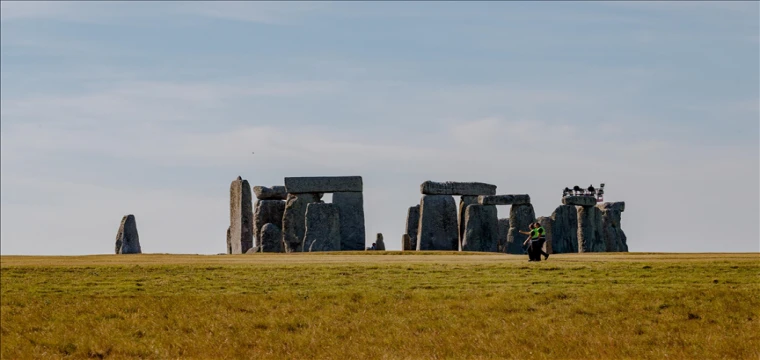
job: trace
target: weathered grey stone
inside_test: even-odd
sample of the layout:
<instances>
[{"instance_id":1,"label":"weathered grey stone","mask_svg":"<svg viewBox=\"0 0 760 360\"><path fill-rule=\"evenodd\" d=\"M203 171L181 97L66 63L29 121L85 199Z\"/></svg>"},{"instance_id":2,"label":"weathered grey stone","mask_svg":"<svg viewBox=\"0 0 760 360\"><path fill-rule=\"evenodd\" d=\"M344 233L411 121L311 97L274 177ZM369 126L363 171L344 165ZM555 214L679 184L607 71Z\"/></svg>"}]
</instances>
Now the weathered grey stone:
<instances>
[{"instance_id":1,"label":"weathered grey stone","mask_svg":"<svg viewBox=\"0 0 760 360\"><path fill-rule=\"evenodd\" d=\"M509 228L509 218L498 219L498 240L497 244L498 248L498 252L505 252L504 247L507 241L508 232Z\"/></svg>"},{"instance_id":2,"label":"weathered grey stone","mask_svg":"<svg viewBox=\"0 0 760 360\"><path fill-rule=\"evenodd\" d=\"M568 196L562 198L562 204L566 205L583 206L596 206L597 202L596 198L591 196Z\"/></svg>"},{"instance_id":3,"label":"weathered grey stone","mask_svg":"<svg viewBox=\"0 0 760 360\"><path fill-rule=\"evenodd\" d=\"M578 253L578 217L576 207L571 205L559 205L552 214L552 253Z\"/></svg>"},{"instance_id":4,"label":"weathered grey stone","mask_svg":"<svg viewBox=\"0 0 760 360\"><path fill-rule=\"evenodd\" d=\"M512 205L510 209L510 226L507 237L507 242L505 248L505 253L516 254L523 254L524 252L522 244L528 237L528 235L521 234L519 231L529 232L529 225L535 221L535 213L532 204L524 204L522 205Z\"/></svg>"},{"instance_id":5,"label":"weathered grey stone","mask_svg":"<svg viewBox=\"0 0 760 360\"><path fill-rule=\"evenodd\" d=\"M624 212L625 210L625 202L603 202L605 203L598 204L597 207L599 207L601 211L602 210L614 210L620 212Z\"/></svg>"},{"instance_id":6,"label":"weathered grey stone","mask_svg":"<svg viewBox=\"0 0 760 360\"><path fill-rule=\"evenodd\" d=\"M333 177L285 177L285 185L287 192L291 194L300 193L324 193L347 192L362 192L363 189L362 176L335 176Z\"/></svg>"},{"instance_id":7,"label":"weathered grey stone","mask_svg":"<svg viewBox=\"0 0 760 360\"><path fill-rule=\"evenodd\" d=\"M282 221L286 205L285 201L279 200L257 200L255 204L254 216L253 221L255 241L256 246L262 246L262 229L265 224L269 223L282 225Z\"/></svg>"},{"instance_id":8,"label":"weathered grey stone","mask_svg":"<svg viewBox=\"0 0 760 360\"><path fill-rule=\"evenodd\" d=\"M115 249L115 254L141 254L141 249L138 232L136 225L136 221L134 215L131 214L123 216L116 236Z\"/></svg>"},{"instance_id":9,"label":"weathered grey stone","mask_svg":"<svg viewBox=\"0 0 760 360\"><path fill-rule=\"evenodd\" d=\"M262 200L287 200L287 192L285 186L274 186L270 187L262 186L254 186L253 189L255 195L257 199Z\"/></svg>"},{"instance_id":10,"label":"weathered grey stone","mask_svg":"<svg viewBox=\"0 0 760 360\"><path fill-rule=\"evenodd\" d=\"M277 253L284 252L283 241L281 229L276 225L272 223L267 223L262 227L260 235L260 246L263 250L261 251L264 252Z\"/></svg>"},{"instance_id":11,"label":"weathered grey stone","mask_svg":"<svg viewBox=\"0 0 760 360\"><path fill-rule=\"evenodd\" d=\"M313 193L309 194L289 194L287 200L282 222L283 243L285 252L300 252L304 250L303 246L303 242L306 229L305 226L305 217L308 204L320 202L321 194Z\"/></svg>"},{"instance_id":12,"label":"weathered grey stone","mask_svg":"<svg viewBox=\"0 0 760 360\"><path fill-rule=\"evenodd\" d=\"M552 241L553 239L552 231L553 225L553 221L551 217L542 217L537 217L536 221L544 228L546 241L544 244L544 251L549 254L553 253Z\"/></svg>"},{"instance_id":13,"label":"weathered grey stone","mask_svg":"<svg viewBox=\"0 0 760 360\"><path fill-rule=\"evenodd\" d=\"M482 205L518 205L529 204L531 203L530 196L526 194L520 194L516 195L482 195L478 197L478 203Z\"/></svg>"},{"instance_id":14,"label":"weathered grey stone","mask_svg":"<svg viewBox=\"0 0 760 360\"><path fill-rule=\"evenodd\" d=\"M418 234L417 250L458 250L458 230L457 211L456 204L452 196L446 195L423 195L421 201Z\"/></svg>"},{"instance_id":15,"label":"weathered grey stone","mask_svg":"<svg viewBox=\"0 0 760 360\"><path fill-rule=\"evenodd\" d=\"M232 254L231 245L230 232L230 228L229 225L226 234L226 245L227 247L226 254Z\"/></svg>"},{"instance_id":16,"label":"weathered grey stone","mask_svg":"<svg viewBox=\"0 0 760 360\"><path fill-rule=\"evenodd\" d=\"M376 240L376 250L380 250L384 251L386 250L384 242L382 233L377 233Z\"/></svg>"},{"instance_id":17,"label":"weathered grey stone","mask_svg":"<svg viewBox=\"0 0 760 360\"><path fill-rule=\"evenodd\" d=\"M458 237L459 235L458 244L458 250L462 252L462 245L464 238L466 222L465 216L467 207L473 204L477 204L478 198L477 196L469 196L461 196L460 198L458 216Z\"/></svg>"},{"instance_id":18,"label":"weathered grey stone","mask_svg":"<svg viewBox=\"0 0 760 360\"><path fill-rule=\"evenodd\" d=\"M243 254L253 246L253 226L252 222L253 218L252 199L251 188L247 181L238 176L236 180L232 181L230 188L230 249L232 254Z\"/></svg>"},{"instance_id":19,"label":"weathered grey stone","mask_svg":"<svg viewBox=\"0 0 760 360\"><path fill-rule=\"evenodd\" d=\"M600 209L602 214L601 229L601 235L605 244L607 252L628 252L627 238L621 227L621 214L625 207L624 202L616 202L614 203L604 203L596 206Z\"/></svg>"},{"instance_id":20,"label":"weathered grey stone","mask_svg":"<svg viewBox=\"0 0 760 360\"><path fill-rule=\"evenodd\" d=\"M326 251L339 251L341 243L340 232L340 215L338 207L333 204L325 203L309 203L307 207L305 224L306 228L304 240L304 249L308 248L309 252Z\"/></svg>"},{"instance_id":21,"label":"weathered grey stone","mask_svg":"<svg viewBox=\"0 0 760 360\"><path fill-rule=\"evenodd\" d=\"M577 206L578 220L578 248L579 252L606 252L606 246L601 232L602 228L602 213L600 209L595 206Z\"/></svg>"},{"instance_id":22,"label":"weathered grey stone","mask_svg":"<svg viewBox=\"0 0 760 360\"><path fill-rule=\"evenodd\" d=\"M341 240L340 249L346 251L355 251L364 250L366 241L365 234L365 220L363 204L363 194L360 192L335 192L332 197L332 203L338 207L340 216L341 236Z\"/></svg>"},{"instance_id":23,"label":"weathered grey stone","mask_svg":"<svg viewBox=\"0 0 760 360\"><path fill-rule=\"evenodd\" d=\"M410 251L412 250L411 243L411 239L409 235L407 234L403 234L402 237L402 251Z\"/></svg>"},{"instance_id":24,"label":"weathered grey stone","mask_svg":"<svg viewBox=\"0 0 760 360\"><path fill-rule=\"evenodd\" d=\"M496 191L496 185L476 182L441 182L425 181L420 186L422 194L429 195L470 195L474 196L483 195L495 195Z\"/></svg>"},{"instance_id":25,"label":"weathered grey stone","mask_svg":"<svg viewBox=\"0 0 760 360\"><path fill-rule=\"evenodd\" d=\"M262 248L259 246L253 246L244 253L247 254L253 254L257 253L262 252Z\"/></svg>"},{"instance_id":26,"label":"weathered grey stone","mask_svg":"<svg viewBox=\"0 0 760 360\"><path fill-rule=\"evenodd\" d=\"M410 238L410 250L414 251L417 250L417 242L418 238L417 234L419 226L420 210L420 205L416 205L409 208L406 223L406 234L408 234Z\"/></svg>"},{"instance_id":27,"label":"weathered grey stone","mask_svg":"<svg viewBox=\"0 0 760 360\"><path fill-rule=\"evenodd\" d=\"M498 219L496 206L492 205L484 205L475 204L467 206L465 213L465 231L464 238L462 242L462 251L496 252L498 248Z\"/></svg>"}]
</instances>

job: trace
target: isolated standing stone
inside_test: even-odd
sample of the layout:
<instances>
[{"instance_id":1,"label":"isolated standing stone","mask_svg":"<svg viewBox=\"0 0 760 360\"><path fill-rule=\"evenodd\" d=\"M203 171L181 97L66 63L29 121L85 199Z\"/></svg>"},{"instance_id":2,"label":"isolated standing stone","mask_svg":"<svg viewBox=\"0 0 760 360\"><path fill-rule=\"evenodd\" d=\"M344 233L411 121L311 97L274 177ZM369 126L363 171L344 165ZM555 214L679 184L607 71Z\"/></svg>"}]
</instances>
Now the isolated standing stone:
<instances>
[{"instance_id":1,"label":"isolated standing stone","mask_svg":"<svg viewBox=\"0 0 760 360\"><path fill-rule=\"evenodd\" d=\"M485 205L473 204L466 207L465 221L466 227L462 245L462 251L496 252L498 248L498 219L496 206L492 205Z\"/></svg>"},{"instance_id":2,"label":"isolated standing stone","mask_svg":"<svg viewBox=\"0 0 760 360\"><path fill-rule=\"evenodd\" d=\"M496 191L496 185L476 182L441 182L425 181L420 186L422 194L427 195L475 195L495 195Z\"/></svg>"},{"instance_id":3,"label":"isolated standing stone","mask_svg":"<svg viewBox=\"0 0 760 360\"><path fill-rule=\"evenodd\" d=\"M531 203L530 196L526 194L520 194L516 195L482 195L478 197L477 202L482 205L518 205L529 204Z\"/></svg>"},{"instance_id":4,"label":"isolated standing stone","mask_svg":"<svg viewBox=\"0 0 760 360\"><path fill-rule=\"evenodd\" d=\"M333 204L325 203L309 203L307 207L305 224L306 228L304 240L304 249L308 249L309 252L328 251L339 251L341 242L340 235L340 217L338 207Z\"/></svg>"},{"instance_id":5,"label":"isolated standing stone","mask_svg":"<svg viewBox=\"0 0 760 360\"><path fill-rule=\"evenodd\" d=\"M571 205L561 205L555 209L552 215L552 253L578 253L578 217L576 207Z\"/></svg>"},{"instance_id":6,"label":"isolated standing stone","mask_svg":"<svg viewBox=\"0 0 760 360\"><path fill-rule=\"evenodd\" d=\"M507 241L508 232L509 228L509 218L498 219L498 231L497 252L505 252L504 247Z\"/></svg>"},{"instance_id":7,"label":"isolated standing stone","mask_svg":"<svg viewBox=\"0 0 760 360\"><path fill-rule=\"evenodd\" d=\"M418 238L417 234L419 225L420 211L420 205L416 205L409 208L406 223L406 234L408 234L410 238L410 250L414 251L417 250L417 242Z\"/></svg>"},{"instance_id":8,"label":"isolated standing stone","mask_svg":"<svg viewBox=\"0 0 760 360\"><path fill-rule=\"evenodd\" d=\"M340 249L346 251L357 251L364 250L366 241L365 234L365 220L363 204L363 192L335 192L332 197L332 204L338 207L340 216L341 236L341 240Z\"/></svg>"},{"instance_id":9,"label":"isolated standing stone","mask_svg":"<svg viewBox=\"0 0 760 360\"><path fill-rule=\"evenodd\" d=\"M286 253L304 251L303 242L306 229L305 226L305 217L308 204L320 202L322 194L289 194L282 221L283 244ZM308 247L304 250L308 251Z\"/></svg>"},{"instance_id":10,"label":"isolated standing stone","mask_svg":"<svg viewBox=\"0 0 760 360\"><path fill-rule=\"evenodd\" d=\"M117 233L115 247L115 254L141 254L141 248L134 215L130 214L123 216Z\"/></svg>"},{"instance_id":11,"label":"isolated standing stone","mask_svg":"<svg viewBox=\"0 0 760 360\"><path fill-rule=\"evenodd\" d=\"M407 234L403 234L402 237L402 250L404 251L408 251L412 250L411 244L411 240L409 235Z\"/></svg>"},{"instance_id":12,"label":"isolated standing stone","mask_svg":"<svg viewBox=\"0 0 760 360\"><path fill-rule=\"evenodd\" d=\"M512 205L510 211L510 228L507 237L507 243L505 247L505 252L512 254L524 254L523 242L528 238L528 235L519 233L519 231L529 232L529 225L535 221L535 213L532 204L526 204L524 205Z\"/></svg>"},{"instance_id":13,"label":"isolated standing stone","mask_svg":"<svg viewBox=\"0 0 760 360\"><path fill-rule=\"evenodd\" d=\"M577 206L578 218L578 246L579 252L606 252L606 247L602 234L602 213L600 209L595 206Z\"/></svg>"},{"instance_id":14,"label":"isolated standing stone","mask_svg":"<svg viewBox=\"0 0 760 360\"><path fill-rule=\"evenodd\" d=\"M226 245L227 247L226 254L232 254L231 245L230 232L230 228L229 225L226 234Z\"/></svg>"},{"instance_id":15,"label":"isolated standing stone","mask_svg":"<svg viewBox=\"0 0 760 360\"><path fill-rule=\"evenodd\" d=\"M596 198L591 196L568 196L562 198L562 204L566 205L585 206L595 206L597 203Z\"/></svg>"},{"instance_id":16,"label":"isolated standing stone","mask_svg":"<svg viewBox=\"0 0 760 360\"><path fill-rule=\"evenodd\" d=\"M616 202L612 203L606 202L596 206L602 211L602 225L601 234L606 247L606 252L628 252L627 238L621 227L621 213L625 208L625 202Z\"/></svg>"},{"instance_id":17,"label":"isolated standing stone","mask_svg":"<svg viewBox=\"0 0 760 360\"><path fill-rule=\"evenodd\" d=\"M376 250L379 250L386 251L382 233L377 233L376 240Z\"/></svg>"},{"instance_id":18,"label":"isolated standing stone","mask_svg":"<svg viewBox=\"0 0 760 360\"><path fill-rule=\"evenodd\" d=\"M285 201L279 200L257 200L255 204L254 219L253 217L254 235L256 240L255 245L260 247L262 243L262 234L261 234L263 226L268 223L277 224L281 226L286 204Z\"/></svg>"},{"instance_id":19,"label":"isolated standing stone","mask_svg":"<svg viewBox=\"0 0 760 360\"><path fill-rule=\"evenodd\" d=\"M469 205L476 204L478 203L478 196L471 196L461 196L460 198L458 216L458 231L459 237L458 242L458 250L463 250L462 245L464 238L466 221L465 220L466 210Z\"/></svg>"},{"instance_id":20,"label":"isolated standing stone","mask_svg":"<svg viewBox=\"0 0 760 360\"><path fill-rule=\"evenodd\" d=\"M277 253L284 252L283 245L282 233L280 227L272 223L267 223L262 227L261 231L261 235L260 246L263 252Z\"/></svg>"},{"instance_id":21,"label":"isolated standing stone","mask_svg":"<svg viewBox=\"0 0 760 360\"><path fill-rule=\"evenodd\" d=\"M332 177L286 177L284 180L286 189L289 194L304 193L325 193L348 192L363 192L362 176L334 176Z\"/></svg>"},{"instance_id":22,"label":"isolated standing stone","mask_svg":"<svg viewBox=\"0 0 760 360\"><path fill-rule=\"evenodd\" d=\"M417 250L458 250L458 230L457 211L456 204L453 197L448 195L423 195L421 200Z\"/></svg>"},{"instance_id":23,"label":"isolated standing stone","mask_svg":"<svg viewBox=\"0 0 760 360\"><path fill-rule=\"evenodd\" d=\"M252 222L253 218L251 188L247 180L243 180L239 175L238 178L231 183L230 190L230 249L232 254L245 254L253 245L253 226Z\"/></svg>"},{"instance_id":24,"label":"isolated standing stone","mask_svg":"<svg viewBox=\"0 0 760 360\"><path fill-rule=\"evenodd\" d=\"M537 217L536 221L544 228L546 241L544 244L544 248L546 253L551 254L553 253L552 240L553 242L553 233L552 235L553 222L551 217L542 217Z\"/></svg>"},{"instance_id":25,"label":"isolated standing stone","mask_svg":"<svg viewBox=\"0 0 760 360\"><path fill-rule=\"evenodd\" d=\"M287 200L287 192L285 186L274 186L270 187L262 186L254 186L253 189L255 195L257 199L262 200Z\"/></svg>"}]
</instances>

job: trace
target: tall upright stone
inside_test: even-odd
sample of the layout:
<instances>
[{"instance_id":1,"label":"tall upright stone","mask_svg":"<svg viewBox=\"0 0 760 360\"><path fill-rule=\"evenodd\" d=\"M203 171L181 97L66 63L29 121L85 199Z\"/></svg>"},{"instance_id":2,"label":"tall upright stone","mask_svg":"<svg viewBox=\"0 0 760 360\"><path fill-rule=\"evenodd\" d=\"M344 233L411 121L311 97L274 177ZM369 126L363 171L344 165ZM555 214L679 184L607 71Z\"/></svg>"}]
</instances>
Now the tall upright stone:
<instances>
[{"instance_id":1,"label":"tall upright stone","mask_svg":"<svg viewBox=\"0 0 760 360\"><path fill-rule=\"evenodd\" d=\"M553 249L552 240L553 242L553 233L552 229L553 227L553 222L551 217L542 217L537 217L536 221L544 228L546 241L544 244L544 248L546 253L551 254Z\"/></svg>"},{"instance_id":2,"label":"tall upright stone","mask_svg":"<svg viewBox=\"0 0 760 360\"><path fill-rule=\"evenodd\" d=\"M230 228L229 225L226 234L226 254L232 254L231 243L230 232Z\"/></svg>"},{"instance_id":3,"label":"tall upright stone","mask_svg":"<svg viewBox=\"0 0 760 360\"><path fill-rule=\"evenodd\" d=\"M408 251L412 250L411 245L411 240L409 234L403 234L402 237L402 251Z\"/></svg>"},{"instance_id":4,"label":"tall upright stone","mask_svg":"<svg viewBox=\"0 0 760 360\"><path fill-rule=\"evenodd\" d=\"M233 254L243 254L253 247L253 220L252 197L251 188L247 180L243 180L239 175L236 180L232 181L230 188L230 252Z\"/></svg>"},{"instance_id":5,"label":"tall upright stone","mask_svg":"<svg viewBox=\"0 0 760 360\"><path fill-rule=\"evenodd\" d=\"M308 203L305 218L305 225L306 227L304 239L304 249L310 252L329 251L337 251L341 250L340 215L338 207L333 204L327 203Z\"/></svg>"},{"instance_id":6,"label":"tall upright stone","mask_svg":"<svg viewBox=\"0 0 760 360\"><path fill-rule=\"evenodd\" d=\"M606 246L602 234L602 212L597 206L577 206L578 220L578 246L579 252L602 252L606 251Z\"/></svg>"},{"instance_id":7,"label":"tall upright stone","mask_svg":"<svg viewBox=\"0 0 760 360\"><path fill-rule=\"evenodd\" d=\"M509 218L498 219L498 231L497 252L505 252L504 247L507 242L508 233L509 229Z\"/></svg>"},{"instance_id":8,"label":"tall upright stone","mask_svg":"<svg viewBox=\"0 0 760 360\"><path fill-rule=\"evenodd\" d=\"M253 218L254 236L256 240L255 245L260 247L262 244L262 234L261 234L263 226L268 223L276 224L281 227L286 203L282 200L257 200L255 204L254 214Z\"/></svg>"},{"instance_id":9,"label":"tall upright stone","mask_svg":"<svg viewBox=\"0 0 760 360\"><path fill-rule=\"evenodd\" d=\"M260 245L258 245L262 250L262 252L279 253L284 252L283 243L282 233L280 227L272 223L267 223L261 228L260 239Z\"/></svg>"},{"instance_id":10,"label":"tall upright stone","mask_svg":"<svg viewBox=\"0 0 760 360\"><path fill-rule=\"evenodd\" d=\"M505 253L516 254L524 254L523 242L528 238L528 235L521 234L519 231L529 232L529 225L535 221L535 213L532 204L523 204L521 205L512 205L510 209L510 226L507 237L507 242L505 248Z\"/></svg>"},{"instance_id":11,"label":"tall upright stone","mask_svg":"<svg viewBox=\"0 0 760 360\"><path fill-rule=\"evenodd\" d=\"M602 211L602 228L601 232L606 248L606 252L628 252L627 238L621 227L621 215L625 208L625 202L617 202L613 203L608 202L597 205L597 207Z\"/></svg>"},{"instance_id":12,"label":"tall upright stone","mask_svg":"<svg viewBox=\"0 0 760 360\"><path fill-rule=\"evenodd\" d=\"M414 251L417 250L418 234L417 235L419 225L420 211L420 206L419 204L409 208L406 221L406 234L408 234L410 238L410 250Z\"/></svg>"},{"instance_id":13,"label":"tall upright stone","mask_svg":"<svg viewBox=\"0 0 760 360\"><path fill-rule=\"evenodd\" d=\"M465 216L465 231L462 244L462 251L491 252L496 252L498 248L498 219L496 206L492 205L485 205L473 204L466 207Z\"/></svg>"},{"instance_id":14,"label":"tall upright stone","mask_svg":"<svg viewBox=\"0 0 760 360\"><path fill-rule=\"evenodd\" d=\"M448 195L423 195L421 200L417 250L458 250L458 230L457 211L456 204L452 196Z\"/></svg>"},{"instance_id":15,"label":"tall upright stone","mask_svg":"<svg viewBox=\"0 0 760 360\"><path fill-rule=\"evenodd\" d=\"M340 250L357 251L364 250L366 241L365 234L365 219L363 205L363 192L335 192L332 196L332 204L338 207L340 216L341 236Z\"/></svg>"},{"instance_id":16,"label":"tall upright stone","mask_svg":"<svg viewBox=\"0 0 760 360\"><path fill-rule=\"evenodd\" d=\"M572 205L559 205L552 214L552 253L578 253L578 217L576 207Z\"/></svg>"},{"instance_id":17,"label":"tall upright stone","mask_svg":"<svg viewBox=\"0 0 760 360\"><path fill-rule=\"evenodd\" d=\"M282 225L283 243L285 252L299 252L304 251L303 244L305 232L306 231L305 222L306 213L308 204L321 202L322 194L312 193L305 193L303 194L288 194L288 196L282 221ZM308 247L304 250L308 251Z\"/></svg>"},{"instance_id":18,"label":"tall upright stone","mask_svg":"<svg viewBox=\"0 0 760 360\"><path fill-rule=\"evenodd\" d=\"M476 204L478 203L478 196L470 195L464 195L460 197L458 216L458 234L459 238L458 242L458 248L460 251L463 250L463 245L465 230L466 221L465 220L466 210L469 205Z\"/></svg>"},{"instance_id":19,"label":"tall upright stone","mask_svg":"<svg viewBox=\"0 0 760 360\"><path fill-rule=\"evenodd\" d=\"M115 247L115 254L141 254L141 249L138 232L136 225L136 221L134 215L131 214L123 216L116 236Z\"/></svg>"},{"instance_id":20,"label":"tall upright stone","mask_svg":"<svg viewBox=\"0 0 760 360\"><path fill-rule=\"evenodd\" d=\"M386 250L382 233L377 233L376 240L376 250L380 250L384 251Z\"/></svg>"}]
</instances>

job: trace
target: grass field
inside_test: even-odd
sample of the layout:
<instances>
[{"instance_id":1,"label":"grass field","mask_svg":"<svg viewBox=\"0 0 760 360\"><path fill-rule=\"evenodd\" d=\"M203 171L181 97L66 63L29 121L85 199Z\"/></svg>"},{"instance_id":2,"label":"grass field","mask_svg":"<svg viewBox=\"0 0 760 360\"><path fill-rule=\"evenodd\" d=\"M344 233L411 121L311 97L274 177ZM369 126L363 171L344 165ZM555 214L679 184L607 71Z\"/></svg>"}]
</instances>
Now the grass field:
<instances>
[{"instance_id":1,"label":"grass field","mask_svg":"<svg viewBox=\"0 0 760 360\"><path fill-rule=\"evenodd\" d=\"M72 358L317 359L498 359L760 359L760 254L558 254L541 263L528 263L525 256L446 253L415 255L392 252L359 252L344 254L264 254L232 256L162 255L112 255L69 257L1 257L0 356L4 359Z\"/></svg>"}]
</instances>

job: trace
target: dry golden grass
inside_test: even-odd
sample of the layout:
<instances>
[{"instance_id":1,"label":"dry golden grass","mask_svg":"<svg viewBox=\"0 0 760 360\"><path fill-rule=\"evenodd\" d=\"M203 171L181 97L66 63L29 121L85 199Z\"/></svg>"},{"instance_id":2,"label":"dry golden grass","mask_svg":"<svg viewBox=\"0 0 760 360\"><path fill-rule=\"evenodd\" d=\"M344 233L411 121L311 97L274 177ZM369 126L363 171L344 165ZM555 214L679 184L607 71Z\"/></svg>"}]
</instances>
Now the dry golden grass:
<instances>
[{"instance_id":1,"label":"dry golden grass","mask_svg":"<svg viewBox=\"0 0 760 360\"><path fill-rule=\"evenodd\" d=\"M164 255L115 255L60 257L0 256L0 355L1 359L62 358L178 358L211 359L231 358L344 359L452 359L487 358L542 359L758 359L760 355L760 254L553 254L547 262L528 263L526 257L494 254L440 253L358 252L338 254L264 254L233 256Z\"/></svg>"}]
</instances>

